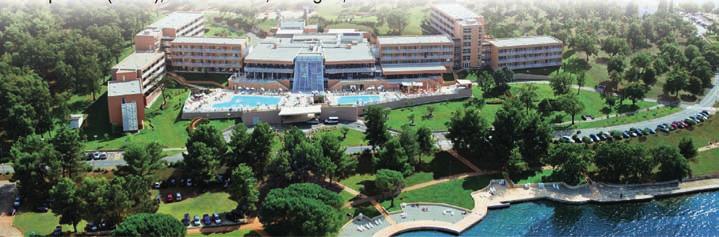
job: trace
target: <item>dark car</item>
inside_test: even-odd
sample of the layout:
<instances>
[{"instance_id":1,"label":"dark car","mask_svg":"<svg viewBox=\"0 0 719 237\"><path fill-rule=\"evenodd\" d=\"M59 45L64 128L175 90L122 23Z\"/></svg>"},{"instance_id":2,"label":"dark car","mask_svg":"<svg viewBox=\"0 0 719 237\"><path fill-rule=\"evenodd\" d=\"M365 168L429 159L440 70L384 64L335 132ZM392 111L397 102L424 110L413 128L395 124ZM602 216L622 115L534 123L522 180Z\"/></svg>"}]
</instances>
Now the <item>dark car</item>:
<instances>
[{"instance_id":1,"label":"dark car","mask_svg":"<svg viewBox=\"0 0 719 237\"><path fill-rule=\"evenodd\" d=\"M16 196L14 201L13 203L13 207L15 208L19 208L21 205L21 198L20 196Z\"/></svg>"},{"instance_id":2,"label":"dark car","mask_svg":"<svg viewBox=\"0 0 719 237\"><path fill-rule=\"evenodd\" d=\"M174 201L174 197L172 193L168 193L170 194L167 194L166 199L165 201L169 203L169 202L173 202Z\"/></svg>"},{"instance_id":3,"label":"dark car","mask_svg":"<svg viewBox=\"0 0 719 237\"><path fill-rule=\"evenodd\" d=\"M35 211L40 212L48 212L49 210L49 206L48 208L49 204L47 203L43 203L39 205L35 208Z\"/></svg>"},{"instance_id":4,"label":"dark car","mask_svg":"<svg viewBox=\"0 0 719 237\"><path fill-rule=\"evenodd\" d=\"M170 178L168 181L169 185L174 186L176 185L176 179L174 178Z\"/></svg>"},{"instance_id":5,"label":"dark car","mask_svg":"<svg viewBox=\"0 0 719 237\"><path fill-rule=\"evenodd\" d=\"M185 226L189 226L190 224L190 217L189 213L185 213L183 219L182 218L182 222Z\"/></svg>"},{"instance_id":6,"label":"dark car","mask_svg":"<svg viewBox=\"0 0 719 237\"><path fill-rule=\"evenodd\" d=\"M93 222L88 222L85 227L85 232L94 232L98 231L98 225L97 225Z\"/></svg>"},{"instance_id":7,"label":"dark car","mask_svg":"<svg viewBox=\"0 0 719 237\"><path fill-rule=\"evenodd\" d=\"M594 143L595 141L595 143L600 141L599 137L598 136L594 134L590 134L589 137Z\"/></svg>"},{"instance_id":8,"label":"dark car","mask_svg":"<svg viewBox=\"0 0 719 237\"><path fill-rule=\"evenodd\" d=\"M59 226L56 226L54 230L51 234L51 236L61 236L63 235L62 228L62 227L58 225Z\"/></svg>"},{"instance_id":9,"label":"dark car","mask_svg":"<svg viewBox=\"0 0 719 237\"><path fill-rule=\"evenodd\" d=\"M220 214L214 213L212 215L212 220L214 223L214 224L218 225L222 223L222 220L219 215Z\"/></svg>"},{"instance_id":10,"label":"dark car","mask_svg":"<svg viewBox=\"0 0 719 237\"><path fill-rule=\"evenodd\" d=\"M582 143L582 141L577 135L573 135L575 136L572 136L572 140L573 139L575 143Z\"/></svg>"},{"instance_id":11,"label":"dark car","mask_svg":"<svg viewBox=\"0 0 719 237\"><path fill-rule=\"evenodd\" d=\"M206 225L211 225L212 223L210 216L207 214L203 214L202 221L203 225L208 226Z\"/></svg>"},{"instance_id":12,"label":"dark car","mask_svg":"<svg viewBox=\"0 0 719 237\"><path fill-rule=\"evenodd\" d=\"M106 160L108 158L108 154L105 152L100 152L99 156L99 160Z\"/></svg>"},{"instance_id":13,"label":"dark car","mask_svg":"<svg viewBox=\"0 0 719 237\"><path fill-rule=\"evenodd\" d=\"M626 139L630 138L631 136L628 131L624 131L622 134L622 137Z\"/></svg>"}]
</instances>

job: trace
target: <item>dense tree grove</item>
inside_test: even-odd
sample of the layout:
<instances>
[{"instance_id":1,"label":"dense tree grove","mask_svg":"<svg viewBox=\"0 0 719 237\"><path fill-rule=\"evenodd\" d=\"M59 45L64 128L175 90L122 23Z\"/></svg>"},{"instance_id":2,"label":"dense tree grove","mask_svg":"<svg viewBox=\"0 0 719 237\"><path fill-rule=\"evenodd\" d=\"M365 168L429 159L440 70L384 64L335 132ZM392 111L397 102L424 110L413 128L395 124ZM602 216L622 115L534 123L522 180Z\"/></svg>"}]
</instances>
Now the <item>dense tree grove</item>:
<instances>
[{"instance_id":1,"label":"dense tree grove","mask_svg":"<svg viewBox=\"0 0 719 237\"><path fill-rule=\"evenodd\" d=\"M273 189L267 194L259 211L259 217L268 232L279 235L320 236L335 232L339 229L342 222L340 208L342 204L342 200L340 196L315 184L305 183L297 183L281 189Z\"/></svg>"}]
</instances>

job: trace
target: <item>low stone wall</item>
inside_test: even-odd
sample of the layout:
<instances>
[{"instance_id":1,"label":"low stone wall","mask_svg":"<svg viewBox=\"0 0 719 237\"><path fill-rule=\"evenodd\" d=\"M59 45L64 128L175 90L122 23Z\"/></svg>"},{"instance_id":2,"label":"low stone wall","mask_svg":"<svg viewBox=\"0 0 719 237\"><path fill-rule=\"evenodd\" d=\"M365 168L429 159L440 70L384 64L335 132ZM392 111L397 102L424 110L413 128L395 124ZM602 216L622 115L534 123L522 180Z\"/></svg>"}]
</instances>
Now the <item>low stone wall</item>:
<instances>
[{"instance_id":1,"label":"low stone wall","mask_svg":"<svg viewBox=\"0 0 719 237\"><path fill-rule=\"evenodd\" d=\"M217 119L225 119L238 118L242 117L243 112L239 111L234 111L232 112L182 112L181 116L181 120L182 119L188 120L196 118Z\"/></svg>"},{"instance_id":2,"label":"low stone wall","mask_svg":"<svg viewBox=\"0 0 719 237\"><path fill-rule=\"evenodd\" d=\"M435 103L447 101L464 99L468 98L472 96L472 89L459 89L458 93L452 94L448 94L428 96L404 99L396 101L393 101L375 104L374 105L391 109L395 109L399 108L410 107L419 105ZM370 105L366 106L360 106L361 111L360 114L364 114L363 110Z\"/></svg>"}]
</instances>

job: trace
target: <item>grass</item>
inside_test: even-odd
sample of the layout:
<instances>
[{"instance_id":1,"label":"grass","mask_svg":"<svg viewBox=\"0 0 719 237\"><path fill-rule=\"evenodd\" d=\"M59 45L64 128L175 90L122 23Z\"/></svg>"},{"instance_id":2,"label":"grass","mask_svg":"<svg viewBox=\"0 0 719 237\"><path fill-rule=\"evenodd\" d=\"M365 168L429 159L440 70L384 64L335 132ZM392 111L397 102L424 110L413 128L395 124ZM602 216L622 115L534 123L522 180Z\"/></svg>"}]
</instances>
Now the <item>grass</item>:
<instances>
[{"instance_id":1,"label":"grass","mask_svg":"<svg viewBox=\"0 0 719 237\"><path fill-rule=\"evenodd\" d=\"M353 129L349 129L347 133L347 135L342 142L342 145L347 147L356 146L362 146L367 145L367 143L364 138L364 134L361 132ZM341 131L339 128L333 127L332 128L324 130L319 131L319 133L330 133L336 135L341 136Z\"/></svg>"},{"instance_id":2,"label":"grass","mask_svg":"<svg viewBox=\"0 0 719 237\"><path fill-rule=\"evenodd\" d=\"M693 176L697 176L714 175L719 174L719 149L712 149L704 152L700 152L698 156L690 160L689 163Z\"/></svg>"},{"instance_id":3,"label":"grass","mask_svg":"<svg viewBox=\"0 0 719 237\"><path fill-rule=\"evenodd\" d=\"M450 155L449 153L443 151L433 154L435 155L425 155L421 156L422 162L412 175L405 177L405 187L407 187L437 179L443 178L449 176L463 173L470 172L470 169ZM344 185L358 191L368 194L373 194L373 182L376 176L372 173L365 173L361 174L356 174L340 181Z\"/></svg>"},{"instance_id":4,"label":"grass","mask_svg":"<svg viewBox=\"0 0 719 237\"><path fill-rule=\"evenodd\" d=\"M236 208L237 204L236 202L229 199L229 194L222 192L211 192L207 193L204 193L198 196L189 198L187 197L183 200L179 202L168 203L162 203L156 213L161 213L168 214L178 219L182 219L185 213L189 213L192 216L197 215L202 216L203 214L220 213L228 212Z\"/></svg>"},{"instance_id":5,"label":"grass","mask_svg":"<svg viewBox=\"0 0 719 237\"><path fill-rule=\"evenodd\" d=\"M48 235L52 233L59 222L59 216L54 215L52 212L41 213L33 212L21 212L15 216L13 221L13 225L21 231L27 236L31 236L33 233L39 235ZM64 232L73 231L73 227L70 225L61 225ZM79 232L82 232L86 223L85 221L81 221L77 227Z\"/></svg>"},{"instance_id":6,"label":"grass","mask_svg":"<svg viewBox=\"0 0 719 237\"><path fill-rule=\"evenodd\" d=\"M631 139L631 142L642 144L649 148L664 145L672 146L676 147L682 138L690 138L693 140L695 147L701 147L706 145L710 142L719 140L719 120L717 120L716 115L704 122L694 126L689 129L680 129L673 131L668 134L664 133L657 133L657 135L641 137L637 139Z\"/></svg>"},{"instance_id":7,"label":"grass","mask_svg":"<svg viewBox=\"0 0 719 237\"><path fill-rule=\"evenodd\" d=\"M225 85L227 84L230 74L203 73L180 73L178 74L185 78L188 82L196 82L209 81ZM196 84L201 84L204 86L215 87L214 85L205 83L198 83Z\"/></svg>"},{"instance_id":8,"label":"grass","mask_svg":"<svg viewBox=\"0 0 719 237\"><path fill-rule=\"evenodd\" d=\"M536 171L525 177L520 177L516 179L514 177L512 181L516 184L521 184L519 185L530 183L536 183L543 182L542 178L548 177L553 174L553 170L544 170L540 171Z\"/></svg>"},{"instance_id":9,"label":"grass","mask_svg":"<svg viewBox=\"0 0 719 237\"><path fill-rule=\"evenodd\" d=\"M167 89L162 93L167 93L169 96L166 109L161 109L162 97L148 109L145 112L146 117L144 122L145 128L137 133L119 134L112 134L113 128L110 126L107 109L107 98L105 94L93 104L87 111L88 117L88 127L83 130L83 134L88 140L85 144L84 148L89 150L102 149L118 149L129 143L147 143L155 141L166 147L183 147L188 137L187 128L190 124L190 120L181 120L179 119L184 102L188 95L187 91L183 89ZM209 124L220 130L228 128L234 124L234 120L210 120Z\"/></svg>"},{"instance_id":10,"label":"grass","mask_svg":"<svg viewBox=\"0 0 719 237\"><path fill-rule=\"evenodd\" d=\"M467 100L457 100L416 106L391 110L389 116L387 123L390 128L396 130L400 130L403 125L410 124L409 115L414 113L416 126L425 126L435 131L447 131L446 123L450 120L454 112L466 108L465 104ZM576 119L581 115L591 115L596 118L605 116L602 112L605 104L599 93L581 90L578 96L579 101L583 104L585 108L583 112L578 115ZM495 114L501 108L501 104L486 104L480 111L480 115L490 123L494 121ZM550 86L546 84L535 84L537 96L535 100L536 104L544 98L554 98L553 92ZM620 112L626 112L638 109L651 107L657 103L642 101L638 101L636 106L631 106L630 100L625 100L621 106L618 106ZM517 94L519 89L528 85L522 84L516 84L511 86L511 90L513 94ZM571 117L563 113L559 113L563 122L570 121ZM481 92L477 87L473 87L473 95L477 97L481 96ZM432 117L428 117L427 108L431 106L435 109ZM571 91L576 94L576 89Z\"/></svg>"},{"instance_id":11,"label":"grass","mask_svg":"<svg viewBox=\"0 0 719 237\"><path fill-rule=\"evenodd\" d=\"M478 190L487 186L490 180L499 176L474 176L462 179L457 179L437 184L420 189L402 193L395 198L395 205L392 207L390 199L384 200L380 204L389 211L395 211L400 209L399 203L418 202L426 202L443 203L458 206L463 208L472 209L474 206L474 202L471 196L471 192Z\"/></svg>"},{"instance_id":12,"label":"grass","mask_svg":"<svg viewBox=\"0 0 719 237\"><path fill-rule=\"evenodd\" d=\"M652 110L639 112L634 114L616 117L610 117L609 119L605 119L597 121L579 123L575 126L580 129L585 128L589 128L606 127L637 122L650 120L656 118L665 116L681 111L681 109L676 107L662 107Z\"/></svg>"}]
</instances>

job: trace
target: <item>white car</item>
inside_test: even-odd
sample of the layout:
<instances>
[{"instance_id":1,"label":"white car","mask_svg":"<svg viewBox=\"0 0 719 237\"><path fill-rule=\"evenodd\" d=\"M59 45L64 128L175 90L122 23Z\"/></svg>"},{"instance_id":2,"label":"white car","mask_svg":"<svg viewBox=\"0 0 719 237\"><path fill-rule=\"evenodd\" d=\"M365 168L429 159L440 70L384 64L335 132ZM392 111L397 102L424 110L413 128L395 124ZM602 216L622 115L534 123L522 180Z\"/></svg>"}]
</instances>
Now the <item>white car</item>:
<instances>
[{"instance_id":1,"label":"white car","mask_svg":"<svg viewBox=\"0 0 719 237\"><path fill-rule=\"evenodd\" d=\"M192 185L192 179L188 178L186 181L186 185L187 187L191 187Z\"/></svg>"},{"instance_id":2,"label":"white car","mask_svg":"<svg viewBox=\"0 0 719 237\"><path fill-rule=\"evenodd\" d=\"M339 119L340 118L332 116L334 117L329 117L326 119L324 121L325 124L335 124L339 123Z\"/></svg>"},{"instance_id":3,"label":"white car","mask_svg":"<svg viewBox=\"0 0 719 237\"><path fill-rule=\"evenodd\" d=\"M182 196L181 193L177 192L175 195L175 201L180 201L182 200Z\"/></svg>"}]
</instances>

